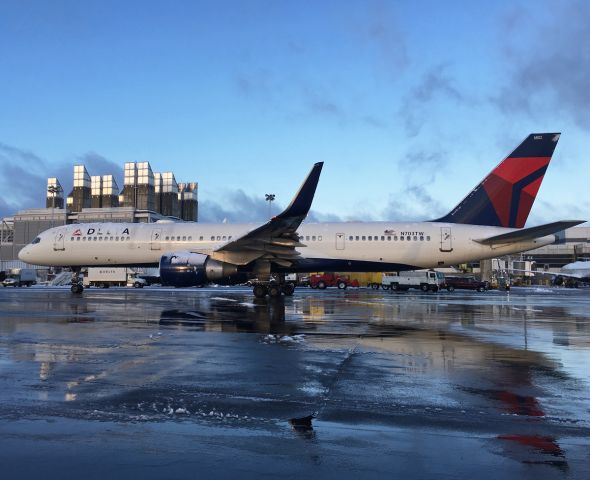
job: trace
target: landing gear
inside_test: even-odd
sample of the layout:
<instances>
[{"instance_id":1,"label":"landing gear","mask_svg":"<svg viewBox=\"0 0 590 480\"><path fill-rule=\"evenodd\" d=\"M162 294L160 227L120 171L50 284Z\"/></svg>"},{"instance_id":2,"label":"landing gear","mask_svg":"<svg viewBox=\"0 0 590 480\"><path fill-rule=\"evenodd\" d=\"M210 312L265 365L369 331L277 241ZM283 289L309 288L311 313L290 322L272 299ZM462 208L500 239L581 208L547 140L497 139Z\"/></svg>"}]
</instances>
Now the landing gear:
<instances>
[{"instance_id":1,"label":"landing gear","mask_svg":"<svg viewBox=\"0 0 590 480\"><path fill-rule=\"evenodd\" d=\"M256 284L253 289L254 296L257 298L262 298L266 297L268 291L266 286L262 284Z\"/></svg>"},{"instance_id":2,"label":"landing gear","mask_svg":"<svg viewBox=\"0 0 590 480\"><path fill-rule=\"evenodd\" d=\"M281 296L281 289L279 285L277 284L270 284L268 288L268 295L272 298L277 298Z\"/></svg>"},{"instance_id":3,"label":"landing gear","mask_svg":"<svg viewBox=\"0 0 590 480\"><path fill-rule=\"evenodd\" d=\"M81 269L73 269L72 271L71 284L71 292L74 294L80 294L83 292L84 288L82 283L79 278L80 270Z\"/></svg>"},{"instance_id":4,"label":"landing gear","mask_svg":"<svg viewBox=\"0 0 590 480\"><path fill-rule=\"evenodd\" d=\"M291 283L287 283L282 286L282 290L285 296L291 296L294 294L295 288L295 284Z\"/></svg>"}]
</instances>

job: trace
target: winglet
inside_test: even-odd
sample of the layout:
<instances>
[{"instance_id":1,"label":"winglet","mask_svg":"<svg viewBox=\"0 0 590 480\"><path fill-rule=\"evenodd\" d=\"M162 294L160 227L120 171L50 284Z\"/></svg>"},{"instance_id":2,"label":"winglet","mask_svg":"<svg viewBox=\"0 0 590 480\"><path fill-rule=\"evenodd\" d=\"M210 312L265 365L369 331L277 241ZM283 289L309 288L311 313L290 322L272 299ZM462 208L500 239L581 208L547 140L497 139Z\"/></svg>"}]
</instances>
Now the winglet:
<instances>
[{"instance_id":1,"label":"winglet","mask_svg":"<svg viewBox=\"0 0 590 480\"><path fill-rule=\"evenodd\" d=\"M319 162L315 164L305 180L287 208L281 213L275 217L280 219L298 217L305 217L309 212L314 196L319 180L320 174L323 166L323 162Z\"/></svg>"}]
</instances>

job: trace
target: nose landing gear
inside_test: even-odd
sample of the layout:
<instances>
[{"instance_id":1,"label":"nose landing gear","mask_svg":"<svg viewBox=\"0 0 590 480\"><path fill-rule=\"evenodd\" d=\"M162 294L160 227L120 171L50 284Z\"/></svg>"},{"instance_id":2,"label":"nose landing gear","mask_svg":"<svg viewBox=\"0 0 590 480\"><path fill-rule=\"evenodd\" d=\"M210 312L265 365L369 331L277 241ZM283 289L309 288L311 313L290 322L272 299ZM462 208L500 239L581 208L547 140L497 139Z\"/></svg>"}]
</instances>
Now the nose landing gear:
<instances>
[{"instance_id":1,"label":"nose landing gear","mask_svg":"<svg viewBox=\"0 0 590 480\"><path fill-rule=\"evenodd\" d=\"M82 282L81 282L79 277L80 271L80 269L73 269L72 272L71 284L71 288L70 289L73 294L82 294L82 293L84 289Z\"/></svg>"}]
</instances>

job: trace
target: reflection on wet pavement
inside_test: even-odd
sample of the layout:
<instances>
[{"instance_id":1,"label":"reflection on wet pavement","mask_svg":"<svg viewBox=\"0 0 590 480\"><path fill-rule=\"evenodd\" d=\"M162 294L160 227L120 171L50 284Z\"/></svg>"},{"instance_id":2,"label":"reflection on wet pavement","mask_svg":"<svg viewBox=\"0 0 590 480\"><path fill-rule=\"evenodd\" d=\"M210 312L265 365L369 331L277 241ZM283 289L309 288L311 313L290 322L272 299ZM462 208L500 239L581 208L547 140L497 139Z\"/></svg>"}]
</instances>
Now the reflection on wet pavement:
<instances>
[{"instance_id":1,"label":"reflection on wet pavement","mask_svg":"<svg viewBox=\"0 0 590 480\"><path fill-rule=\"evenodd\" d=\"M67 290L40 288L0 293L0 426L4 429L21 421L59 418L89 426L102 421L135 426L148 444L163 435L170 441L160 457L171 456L184 444L173 435L187 423L204 429L199 441L213 459L217 445L206 440L220 428L233 431L222 443L238 451L239 464L248 472L259 472L246 458L253 448L258 460L274 462L260 442L269 442L283 454L312 445L307 474L322 473L320 465L346 464L350 468L332 467L327 472L371 476L418 471L426 478L441 472L423 460L467 475L471 469L435 448L423 449L441 435L473 457L475 465L491 466L519 479L522 464L534 469L537 478L551 478L557 471L574 477L590 473L584 453L590 445L590 290L515 289L510 293L397 294L366 291L300 291L292 298L254 301L247 289L163 289L88 291L81 297L71 296ZM166 425L154 438L137 425ZM3 442L10 452L24 437L16 433ZM359 458L377 452L383 456L372 466ZM421 460L414 464L393 462L401 454ZM233 440L246 436L249 447Z\"/></svg>"}]
</instances>

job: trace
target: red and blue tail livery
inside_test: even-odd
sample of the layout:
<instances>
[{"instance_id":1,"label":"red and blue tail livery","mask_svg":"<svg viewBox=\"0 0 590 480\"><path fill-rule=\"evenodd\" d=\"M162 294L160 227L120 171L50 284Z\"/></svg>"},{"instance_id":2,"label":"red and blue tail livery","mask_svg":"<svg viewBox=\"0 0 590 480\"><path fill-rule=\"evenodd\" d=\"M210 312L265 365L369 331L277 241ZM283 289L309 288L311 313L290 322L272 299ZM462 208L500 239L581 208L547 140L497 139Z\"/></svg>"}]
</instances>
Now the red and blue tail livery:
<instances>
[{"instance_id":1,"label":"red and blue tail livery","mask_svg":"<svg viewBox=\"0 0 590 480\"><path fill-rule=\"evenodd\" d=\"M525 224L546 171L560 136L560 133L544 133L540 134L531 134L479 184L447 215L434 221L441 222L516 228L523 228Z\"/></svg>"}]
</instances>

